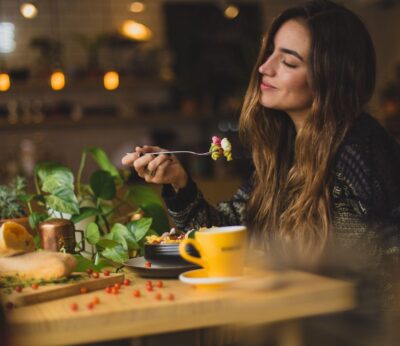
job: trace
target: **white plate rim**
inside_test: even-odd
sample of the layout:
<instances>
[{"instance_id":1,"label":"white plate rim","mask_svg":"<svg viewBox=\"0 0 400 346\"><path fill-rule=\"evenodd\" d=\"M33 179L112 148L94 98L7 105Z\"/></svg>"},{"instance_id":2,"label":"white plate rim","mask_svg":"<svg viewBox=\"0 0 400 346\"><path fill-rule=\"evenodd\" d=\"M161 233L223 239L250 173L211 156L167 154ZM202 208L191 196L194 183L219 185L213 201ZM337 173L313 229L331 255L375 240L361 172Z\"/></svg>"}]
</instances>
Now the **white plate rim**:
<instances>
[{"instance_id":1,"label":"white plate rim","mask_svg":"<svg viewBox=\"0 0 400 346\"><path fill-rule=\"evenodd\" d=\"M179 276L179 280L185 283L197 285L206 284L218 284L229 283L237 281L243 278L244 277L210 277L190 278L185 275L197 271L204 271L204 269L195 269L197 270L193 270L182 273Z\"/></svg>"}]
</instances>

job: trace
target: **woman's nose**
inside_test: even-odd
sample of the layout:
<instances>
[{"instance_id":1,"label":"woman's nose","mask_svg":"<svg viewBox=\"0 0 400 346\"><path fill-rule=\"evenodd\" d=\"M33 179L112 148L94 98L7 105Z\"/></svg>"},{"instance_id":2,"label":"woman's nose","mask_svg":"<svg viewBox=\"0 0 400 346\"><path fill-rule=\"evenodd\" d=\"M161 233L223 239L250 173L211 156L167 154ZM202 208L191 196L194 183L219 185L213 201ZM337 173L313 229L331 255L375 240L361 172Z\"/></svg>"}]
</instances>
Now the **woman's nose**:
<instances>
[{"instance_id":1,"label":"woman's nose","mask_svg":"<svg viewBox=\"0 0 400 346\"><path fill-rule=\"evenodd\" d=\"M274 74L275 72L275 70L272 61L271 57L269 57L258 69L260 74L268 75L270 76Z\"/></svg>"}]
</instances>

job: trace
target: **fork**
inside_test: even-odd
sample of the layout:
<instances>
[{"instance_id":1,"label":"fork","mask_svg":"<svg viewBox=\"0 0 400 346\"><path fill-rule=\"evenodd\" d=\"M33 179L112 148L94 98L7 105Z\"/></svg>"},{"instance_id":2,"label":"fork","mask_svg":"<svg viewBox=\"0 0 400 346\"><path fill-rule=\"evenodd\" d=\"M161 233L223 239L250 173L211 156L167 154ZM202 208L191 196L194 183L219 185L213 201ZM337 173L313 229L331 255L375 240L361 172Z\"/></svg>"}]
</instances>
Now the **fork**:
<instances>
[{"instance_id":1,"label":"fork","mask_svg":"<svg viewBox=\"0 0 400 346\"><path fill-rule=\"evenodd\" d=\"M180 150L178 151L162 151L156 152L142 153L145 155L155 155L153 156L164 154L190 154L200 156L208 156L212 154L210 151L202 153L191 151Z\"/></svg>"}]
</instances>

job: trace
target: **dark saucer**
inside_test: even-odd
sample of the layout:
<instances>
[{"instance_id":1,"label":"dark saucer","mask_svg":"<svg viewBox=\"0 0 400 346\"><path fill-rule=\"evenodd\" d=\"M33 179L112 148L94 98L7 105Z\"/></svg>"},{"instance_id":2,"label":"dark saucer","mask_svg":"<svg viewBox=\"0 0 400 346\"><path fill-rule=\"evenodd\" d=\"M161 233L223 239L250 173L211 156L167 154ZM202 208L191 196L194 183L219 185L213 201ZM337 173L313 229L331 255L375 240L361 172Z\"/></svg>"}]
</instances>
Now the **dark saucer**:
<instances>
[{"instance_id":1,"label":"dark saucer","mask_svg":"<svg viewBox=\"0 0 400 346\"><path fill-rule=\"evenodd\" d=\"M146 267L145 264L148 260L143 257L136 257L128 260L123 263L128 269L133 271L139 275L143 277L156 278L177 278L181 273L198 268L200 268L193 264L187 262L182 264L177 264L157 263L151 262L151 267Z\"/></svg>"}]
</instances>

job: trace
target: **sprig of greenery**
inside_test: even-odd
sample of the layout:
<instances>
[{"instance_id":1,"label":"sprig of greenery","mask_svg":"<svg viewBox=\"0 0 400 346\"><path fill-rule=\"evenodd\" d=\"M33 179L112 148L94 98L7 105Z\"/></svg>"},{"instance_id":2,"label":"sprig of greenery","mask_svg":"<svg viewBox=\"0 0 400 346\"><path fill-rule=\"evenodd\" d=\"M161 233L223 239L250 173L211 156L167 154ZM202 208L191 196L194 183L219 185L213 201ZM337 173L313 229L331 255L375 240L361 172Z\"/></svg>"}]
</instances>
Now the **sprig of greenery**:
<instances>
[{"instance_id":1,"label":"sprig of greenery","mask_svg":"<svg viewBox=\"0 0 400 346\"><path fill-rule=\"evenodd\" d=\"M26 186L25 179L21 177L17 176L14 181L7 185L0 185L0 218L2 219L17 218L25 216L26 214L22 204L23 202L20 197L24 195Z\"/></svg>"}]
</instances>

